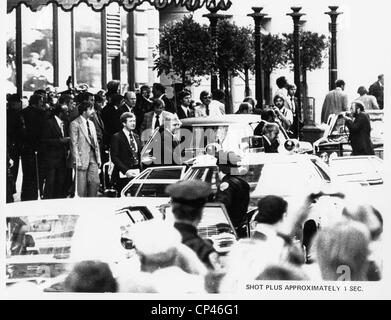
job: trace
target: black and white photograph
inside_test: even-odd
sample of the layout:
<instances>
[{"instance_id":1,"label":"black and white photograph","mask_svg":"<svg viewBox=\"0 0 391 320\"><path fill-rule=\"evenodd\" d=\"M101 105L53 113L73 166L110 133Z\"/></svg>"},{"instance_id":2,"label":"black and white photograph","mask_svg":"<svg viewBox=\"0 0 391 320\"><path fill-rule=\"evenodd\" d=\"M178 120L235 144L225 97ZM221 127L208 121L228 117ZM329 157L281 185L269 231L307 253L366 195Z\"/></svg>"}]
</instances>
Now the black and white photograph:
<instances>
[{"instance_id":1,"label":"black and white photograph","mask_svg":"<svg viewBox=\"0 0 391 320\"><path fill-rule=\"evenodd\" d=\"M3 63L1 98L7 106L2 110L3 189L2 205L1 298L50 299L71 293L75 299L111 297L151 299L214 299L226 296L261 300L279 297L285 299L359 299L386 296L388 238L387 217L390 207L387 158L385 104L391 101L384 90L389 62L387 45L388 4L384 0L318 0L8 0L1 5ZM239 313L235 306L205 306L185 312L206 316ZM167 309L159 304L149 314L160 316L183 310Z\"/></svg>"}]
</instances>

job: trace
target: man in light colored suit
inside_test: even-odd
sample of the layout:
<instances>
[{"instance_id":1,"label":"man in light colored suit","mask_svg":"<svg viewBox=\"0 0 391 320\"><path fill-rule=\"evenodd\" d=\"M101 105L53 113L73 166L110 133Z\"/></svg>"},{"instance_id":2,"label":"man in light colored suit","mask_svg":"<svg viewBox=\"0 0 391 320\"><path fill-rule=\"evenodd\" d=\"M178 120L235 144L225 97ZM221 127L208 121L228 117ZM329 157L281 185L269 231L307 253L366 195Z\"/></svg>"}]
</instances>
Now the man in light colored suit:
<instances>
[{"instance_id":1,"label":"man in light colored suit","mask_svg":"<svg viewBox=\"0 0 391 320\"><path fill-rule=\"evenodd\" d=\"M91 120L89 120L94 112L93 105L87 102L84 102L79 105L79 110L80 116L71 122L70 128L71 148L73 164L76 168L77 184L77 192L80 197L96 197L99 186L99 168L101 165L101 160L99 148L95 126Z\"/></svg>"},{"instance_id":2,"label":"man in light colored suit","mask_svg":"<svg viewBox=\"0 0 391 320\"><path fill-rule=\"evenodd\" d=\"M154 131L158 127L163 126L163 121L167 116L173 115L169 112L164 110L165 106L163 101L160 99L155 99L152 104L153 111L146 113L144 116L143 122L140 128L141 140L144 145L147 142Z\"/></svg>"},{"instance_id":3,"label":"man in light colored suit","mask_svg":"<svg viewBox=\"0 0 391 320\"><path fill-rule=\"evenodd\" d=\"M347 94L343 92L345 87L345 82L342 80L338 80L335 82L336 88L328 93L325 98L322 109L321 118L321 123L327 123L330 114L339 114L344 111L348 111L348 98Z\"/></svg>"}]
</instances>

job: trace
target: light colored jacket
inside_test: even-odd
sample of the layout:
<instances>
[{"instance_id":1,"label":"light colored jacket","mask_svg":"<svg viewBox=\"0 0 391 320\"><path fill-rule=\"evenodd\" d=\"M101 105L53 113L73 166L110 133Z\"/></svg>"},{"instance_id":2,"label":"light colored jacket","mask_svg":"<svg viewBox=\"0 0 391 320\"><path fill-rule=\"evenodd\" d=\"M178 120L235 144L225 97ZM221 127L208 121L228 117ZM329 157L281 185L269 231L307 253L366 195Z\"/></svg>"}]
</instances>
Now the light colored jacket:
<instances>
[{"instance_id":1,"label":"light colored jacket","mask_svg":"<svg viewBox=\"0 0 391 320\"><path fill-rule=\"evenodd\" d=\"M328 118L330 114L338 114L344 111L348 111L348 98L347 94L345 94L341 88L337 87L337 88L329 92L326 96L323 104L321 116L321 122L327 123Z\"/></svg>"},{"instance_id":2,"label":"light colored jacket","mask_svg":"<svg viewBox=\"0 0 391 320\"><path fill-rule=\"evenodd\" d=\"M90 156L89 156L91 148L93 148L95 152L96 160L99 166L101 165L101 160L97 137L96 130L94 125L92 121L90 121L90 129L92 138L94 141L90 141L88 134L87 129L82 120L81 116L80 116L70 123L70 129L71 147L72 159L73 165L77 164L77 168L80 170L85 170L88 168L90 160Z\"/></svg>"}]
</instances>

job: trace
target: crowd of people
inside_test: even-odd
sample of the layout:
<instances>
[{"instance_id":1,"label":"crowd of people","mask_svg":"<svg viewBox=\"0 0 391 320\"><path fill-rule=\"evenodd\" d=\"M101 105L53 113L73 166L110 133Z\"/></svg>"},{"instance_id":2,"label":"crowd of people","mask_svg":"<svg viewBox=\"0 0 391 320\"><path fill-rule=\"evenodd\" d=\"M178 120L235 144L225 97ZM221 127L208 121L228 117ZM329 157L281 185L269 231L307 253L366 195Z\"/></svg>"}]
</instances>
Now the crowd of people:
<instances>
[{"instance_id":1,"label":"crowd of people","mask_svg":"<svg viewBox=\"0 0 391 320\"><path fill-rule=\"evenodd\" d=\"M162 164L167 155L172 158L172 152L179 143L178 132L182 119L192 117L222 116L226 113L225 96L223 90L216 90L213 95L206 91L202 91L198 103L192 99L191 92L182 86L171 100L165 95L166 88L158 82L151 87L143 85L138 92L128 91L121 95L119 81L110 81L107 85L107 90L102 90L95 94L90 93L86 84L73 89L68 79L68 90L58 93L51 85L45 90L36 90L30 97L26 106L26 98L13 94L7 95L7 133L8 183L7 201L12 203L21 160L23 174L20 201L71 197L75 195L92 198L112 186L119 192L126 182L137 174L142 166L140 154L142 148L156 128L160 130L162 154L159 160L153 157L144 160L146 165ZM280 123L288 132L294 121L292 101L286 108L287 97L278 93L274 100L274 106L260 109L251 97L246 97L236 113L241 114L259 113L266 120ZM264 133L261 126L256 129L257 134L264 137L266 152L276 152L273 134L277 129L266 128ZM295 89L292 85L288 91L290 97L294 97ZM115 168L105 168L104 164L111 160ZM105 169L110 173L105 175ZM274 145L272 149L268 145Z\"/></svg>"},{"instance_id":2,"label":"crowd of people","mask_svg":"<svg viewBox=\"0 0 391 320\"><path fill-rule=\"evenodd\" d=\"M203 209L212 192L210 185L201 181L181 181L168 187L174 219L173 223L153 220L136 224L132 229L132 241L136 253L134 257L138 262L131 265L127 263L114 265L112 261L92 260L81 261L75 264L72 270L62 278L60 285L64 292L113 292L178 294L183 293L245 293L255 284L255 280L334 281L379 281L382 277L381 242L383 227L383 220L381 215L374 207L362 204L345 202L338 219L324 223L321 227L307 228L303 226L315 204L325 194L321 191L309 194L302 199L302 205L295 211L289 210L288 204L282 197L270 195L258 200L258 210L254 219L256 225L250 236L239 240L231 247L227 255L219 255L210 242L201 238L198 234L197 227L203 217ZM338 194L343 200L344 194Z\"/></svg>"}]
</instances>

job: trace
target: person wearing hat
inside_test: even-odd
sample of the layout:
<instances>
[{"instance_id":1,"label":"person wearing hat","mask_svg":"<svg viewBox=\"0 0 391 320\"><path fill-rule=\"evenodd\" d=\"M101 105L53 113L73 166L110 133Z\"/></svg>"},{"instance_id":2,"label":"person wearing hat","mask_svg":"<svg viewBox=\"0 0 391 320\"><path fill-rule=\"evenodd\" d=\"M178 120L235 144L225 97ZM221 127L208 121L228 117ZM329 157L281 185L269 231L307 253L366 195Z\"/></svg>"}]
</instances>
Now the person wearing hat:
<instances>
[{"instance_id":1,"label":"person wearing hat","mask_svg":"<svg viewBox=\"0 0 391 320\"><path fill-rule=\"evenodd\" d=\"M239 237L245 236L242 229L238 229L242 224L248 210L250 187L246 181L240 177L241 173L238 163L240 160L238 156L232 152L226 153L220 150L218 162L219 166L219 171L218 175L220 182L214 201L222 203L225 205L227 212L237 232Z\"/></svg>"},{"instance_id":2,"label":"person wearing hat","mask_svg":"<svg viewBox=\"0 0 391 320\"><path fill-rule=\"evenodd\" d=\"M218 255L211 244L202 239L198 234L197 227L202 218L204 206L212 192L210 185L205 182L197 180L192 180L190 181L180 181L167 187L166 191L170 196L172 200L172 210L175 221L174 226L180 233L182 237L182 243L188 246L196 253L198 257L208 268L215 269L219 269Z\"/></svg>"},{"instance_id":3,"label":"person wearing hat","mask_svg":"<svg viewBox=\"0 0 391 320\"><path fill-rule=\"evenodd\" d=\"M371 126L369 116L365 112L365 108L364 104L360 101L356 101L352 103L351 110L353 118L349 117L344 113L340 115L345 119L345 123L349 131L349 139L352 149L352 155L374 155L374 151L370 135L371 130Z\"/></svg>"}]
</instances>

